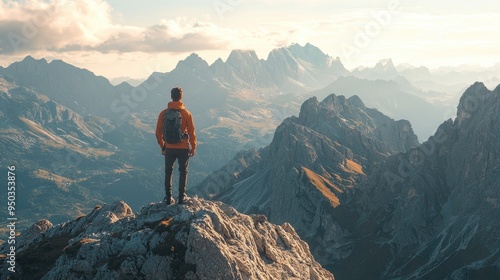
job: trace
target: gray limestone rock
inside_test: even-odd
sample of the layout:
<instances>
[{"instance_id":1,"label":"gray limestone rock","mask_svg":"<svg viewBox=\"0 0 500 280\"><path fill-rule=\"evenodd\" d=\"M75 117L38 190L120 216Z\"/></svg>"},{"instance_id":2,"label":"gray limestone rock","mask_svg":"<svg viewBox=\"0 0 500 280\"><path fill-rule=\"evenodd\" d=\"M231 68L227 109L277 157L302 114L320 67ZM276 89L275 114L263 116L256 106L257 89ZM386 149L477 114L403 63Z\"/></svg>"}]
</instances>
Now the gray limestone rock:
<instances>
[{"instance_id":1,"label":"gray limestone rock","mask_svg":"<svg viewBox=\"0 0 500 280\"><path fill-rule=\"evenodd\" d=\"M17 274L11 275L13 279L273 279L334 279L333 275L318 264L310 252L307 244L299 238L294 229L288 223L280 226L269 223L265 217L240 214L233 208L225 204L207 201L194 197L187 204L168 206L162 203L151 203L135 215L125 202L118 202L96 209L84 217L51 227L48 221L40 221L21 235L27 241L19 248L17 258L19 267Z\"/></svg>"},{"instance_id":2,"label":"gray limestone rock","mask_svg":"<svg viewBox=\"0 0 500 280\"><path fill-rule=\"evenodd\" d=\"M340 223L343 228L356 228L355 232L342 240L353 244L353 252L335 264L338 269L334 270L337 276L352 279L364 279L369 276L378 279L500 279L500 245L498 237L500 232L500 142L497 137L500 133L500 87L491 92L481 83L476 83L465 92L461 99L455 121L449 120L440 126L434 136L418 147L391 157L369 175L368 180L357 187L358 191L349 208L356 214L338 216L337 221L351 217L350 223ZM372 263L371 267L361 267L355 272L346 268L360 262Z\"/></svg>"},{"instance_id":3,"label":"gray limestone rock","mask_svg":"<svg viewBox=\"0 0 500 280\"><path fill-rule=\"evenodd\" d=\"M233 170L229 164L210 176L196 188L201 194L213 184L213 178L231 178L218 184L219 193L210 192L209 198L215 198L232 205L241 212L263 214L267 216L271 222L280 224L286 222L290 223L304 240L308 242L317 259L324 264L330 264L347 256L352 252L352 243L345 237L350 235L352 229L340 226L340 222L334 218L345 209L344 204L352 200L357 185L364 181L371 170L389 156L399 152L405 152L418 146L418 142L409 122L404 120L396 121L373 109L368 109L356 95L348 99L342 96L331 95L320 102L315 98L311 98L304 102L298 117L288 117L276 130L272 143L257 153L244 154L238 161L249 165L233 164L242 176L235 176Z\"/></svg>"}]
</instances>

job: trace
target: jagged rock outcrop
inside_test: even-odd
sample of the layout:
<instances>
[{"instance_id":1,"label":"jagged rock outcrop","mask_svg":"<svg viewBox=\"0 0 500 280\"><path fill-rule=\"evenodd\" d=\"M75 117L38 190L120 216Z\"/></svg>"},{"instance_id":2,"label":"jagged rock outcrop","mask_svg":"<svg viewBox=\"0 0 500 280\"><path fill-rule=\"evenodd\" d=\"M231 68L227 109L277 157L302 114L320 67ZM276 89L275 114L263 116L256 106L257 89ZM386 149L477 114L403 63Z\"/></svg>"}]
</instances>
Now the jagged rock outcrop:
<instances>
[{"instance_id":1,"label":"jagged rock outcrop","mask_svg":"<svg viewBox=\"0 0 500 280\"><path fill-rule=\"evenodd\" d=\"M367 108L358 96L353 96L347 99L343 96L338 96L331 94L324 99L321 103L314 97L303 103L299 117L297 122L304 126L309 127L317 132L346 146L352 150L357 154L368 157L373 161L377 161L391 154L401 151L405 151L418 145L418 141L411 127L411 124L406 120L401 120L395 121L381 113L375 109Z\"/></svg>"},{"instance_id":2,"label":"jagged rock outcrop","mask_svg":"<svg viewBox=\"0 0 500 280\"><path fill-rule=\"evenodd\" d=\"M358 187L356 196L348 207L354 214L336 216L339 221L350 219L350 223L340 222L341 228L355 228L351 236L346 236L342 241L352 244L352 253L332 266L337 276L348 279L364 279L368 277L376 279L500 279L500 246L498 239L500 228L500 143L497 136L500 132L500 86L491 92L481 83L476 83L467 90L461 98L456 119L447 121L441 125L434 136L420 146L407 152L391 157L374 171L365 182ZM346 268L361 262L371 266L360 266L355 270Z\"/></svg>"},{"instance_id":3,"label":"jagged rock outcrop","mask_svg":"<svg viewBox=\"0 0 500 280\"><path fill-rule=\"evenodd\" d=\"M396 80L401 77L398 71L393 63L392 59L383 59L376 63L375 67L369 68L364 68L360 67L352 71L353 76L365 79L374 80L380 79L381 80Z\"/></svg>"},{"instance_id":4,"label":"jagged rock outcrop","mask_svg":"<svg viewBox=\"0 0 500 280\"><path fill-rule=\"evenodd\" d=\"M211 202L193 197L187 204L167 206L163 203L151 203L135 215L127 204L120 202L96 208L86 216L52 227L45 220L32 227L40 230L26 230L19 239L17 252L18 272L11 279L272 279L334 279L333 275L321 267L314 259L307 244L299 238L293 227L286 223L280 226L269 223L265 216L258 215L250 216L238 213L234 208L219 202ZM25 234L29 237L21 239Z\"/></svg>"},{"instance_id":5,"label":"jagged rock outcrop","mask_svg":"<svg viewBox=\"0 0 500 280\"><path fill-rule=\"evenodd\" d=\"M304 105L298 118L289 118L278 128L272 143L268 148L259 151L262 158L255 173L228 187L218 198L234 205L241 211L267 214L272 222L290 222L308 243L319 262L341 279L500 279L500 247L498 240L500 229L500 143L497 137L500 133L500 86L491 92L481 83L476 83L465 92L459 104L456 119L445 121L428 141L416 146L410 133L404 136L405 122L371 125L359 100L333 97L322 102L310 98ZM372 133L382 127L384 132Z\"/></svg>"},{"instance_id":6,"label":"jagged rock outcrop","mask_svg":"<svg viewBox=\"0 0 500 280\"><path fill-rule=\"evenodd\" d=\"M267 77L262 77L266 80L270 79L279 85L280 89L284 91L293 91L302 87L307 90L321 88L325 86L335 78L349 73L345 68L338 57L333 58L323 53L319 48L308 43L302 47L298 44L293 44L287 48L281 48L272 50L269 54L266 61L266 69L270 75Z\"/></svg>"},{"instance_id":7,"label":"jagged rock outcrop","mask_svg":"<svg viewBox=\"0 0 500 280\"><path fill-rule=\"evenodd\" d=\"M447 118L445 105L428 102L420 96L431 93L425 93L421 90L405 83L391 80L369 80L360 78L353 76L345 76L337 79L324 88L311 93L319 98L323 98L332 93L342 94L348 97L355 95L359 96L363 101L367 107L376 108L381 112L392 118L399 119L405 119L411 122L412 128L422 141L434 134L436 128ZM432 96L440 96L437 92Z\"/></svg>"},{"instance_id":8,"label":"jagged rock outcrop","mask_svg":"<svg viewBox=\"0 0 500 280\"><path fill-rule=\"evenodd\" d=\"M355 186L364 180L375 164L379 163L390 155L416 147L418 142L408 121L395 121L385 116L376 110L367 108L359 98L355 96L348 99L342 96L331 95L320 102L315 98L311 98L302 105L299 117L288 117L276 130L272 143L266 148L247 154L246 160L237 158L198 185L193 192L206 197L219 199L232 205L242 212L265 214L272 222L279 223L286 221L292 224L299 234L308 242L319 261L324 261L341 258L350 252L350 245L338 243L334 246L324 246L334 241L342 240L349 230L341 228L331 216L344 208L338 207L349 201L355 192ZM219 187L213 188L216 183Z\"/></svg>"}]
</instances>

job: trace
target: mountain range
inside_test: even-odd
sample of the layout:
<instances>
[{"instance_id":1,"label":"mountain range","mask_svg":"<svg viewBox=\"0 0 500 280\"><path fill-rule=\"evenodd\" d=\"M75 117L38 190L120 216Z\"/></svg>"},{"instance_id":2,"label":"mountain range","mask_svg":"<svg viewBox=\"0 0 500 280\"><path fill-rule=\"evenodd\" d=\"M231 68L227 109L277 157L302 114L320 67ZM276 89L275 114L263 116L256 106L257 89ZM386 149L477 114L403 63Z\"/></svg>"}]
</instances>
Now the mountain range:
<instances>
[{"instance_id":1,"label":"mountain range","mask_svg":"<svg viewBox=\"0 0 500 280\"><path fill-rule=\"evenodd\" d=\"M290 253L306 264L311 278L332 277L310 258L309 248L317 261L340 279L493 279L500 278L498 237L498 140L499 87L490 92L481 82L469 87L459 100L457 90L464 85L463 77L449 69L440 69L438 75L424 67L394 66L391 60L383 60L371 68L345 69L339 59L331 57L312 45L294 45L273 50L266 59L259 59L254 51L234 50L224 62L221 58L210 65L193 53L168 73L153 73L147 80L135 87L125 82L114 86L105 78L58 60L50 62L30 56L5 68L0 67L0 148L3 155L0 166L16 165L17 171L19 228L25 228L44 217L59 225L53 227L45 220L34 226L48 231L31 239L27 237L34 229L25 231L27 256L47 244L68 247L69 253L55 255L50 264L43 263L44 255L37 259L23 258L24 264L36 261L46 268L33 275L79 274L134 277L131 270L142 271L141 267L130 265L129 255L117 255L130 238L141 235L147 228L137 227L150 211L162 211L161 219L175 215L168 208L185 213L176 218L201 217L207 212L218 212L206 226L215 229L205 233L211 238L223 232L224 240L234 245L228 236L242 236L220 225L220 211L236 220L265 219L282 226L296 240L302 238L309 246ZM163 160L154 135L157 115L169 99L169 88L183 86L187 106L194 116L200 142L196 158L191 161L189 192L203 198L193 198L194 208L170 207L154 203L134 215L125 203L111 203L123 199L135 209L163 198ZM266 223L264 249L216 246L215 252L255 251L248 262L239 263L240 255L224 255L221 262L230 264L226 270L240 278L248 276L270 278L279 275L302 277L293 267L300 264L280 266L267 253L290 248L275 226ZM193 259L182 261L172 253L165 259L173 270L163 270L161 275L193 275L204 269L193 271ZM73 256L91 256L90 249L100 246L106 242L114 252L93 258L92 267ZM191 224L175 225L183 230L176 233L176 241L196 247L184 233L199 220L189 218ZM204 200L220 200L244 213L261 215L244 218L226 206ZM141 260L152 258L164 262L151 251L156 247L146 246ZM101 227L92 226L95 215L112 217ZM483 70L490 83L499 79L493 70ZM112 204L105 211L92 210L96 204ZM152 234L137 242L146 244L156 237ZM68 223L63 222L89 212L87 216ZM120 227L119 236L104 236ZM166 231L172 231L169 222L161 221ZM455 111L456 119L442 122ZM130 250L141 248L140 244L132 243ZM158 271L145 269L144 276ZM450 109L450 104L458 104L458 110ZM420 144L416 135L428 140ZM83 236L80 226L89 228ZM6 181L6 174L0 174L0 180Z\"/></svg>"},{"instance_id":2,"label":"mountain range","mask_svg":"<svg viewBox=\"0 0 500 280\"><path fill-rule=\"evenodd\" d=\"M163 162L153 133L158 113L167 104L169 88L179 84L186 84L186 103L195 116L200 141L197 159L192 161L190 171L190 182L194 185L230 159L245 145L260 146L269 143L275 126L293 111L294 104L300 102L300 94L287 94L277 92L293 84L303 83L307 86L317 81L312 78L317 75L325 80L328 75L346 72L338 60L332 59L311 45L297 46L275 50L269 59L275 62L283 58L283 70L263 61L247 57L248 51L234 51L227 62L210 66L194 53L182 62L170 73L155 73L140 86L133 87L126 83L114 86L105 78L58 60L35 59L30 56L5 68L0 67L0 121L2 158L0 166L15 165L19 167L20 205L21 229L41 218L49 218L57 224L92 209L95 205L119 199L125 200L134 207L139 207L149 201L158 200L163 196ZM255 68L266 69L267 73L259 72L257 82L270 84L269 72L286 77L293 71L302 71L293 82L283 78L280 85L260 93L234 85L230 90L226 87L237 78L243 82L248 79L240 75L251 74L252 63L260 64ZM223 85L217 80L216 70L229 73ZM243 70L245 62L249 69L244 74L237 72ZM137 189L146 190L137 196Z\"/></svg>"},{"instance_id":3,"label":"mountain range","mask_svg":"<svg viewBox=\"0 0 500 280\"><path fill-rule=\"evenodd\" d=\"M445 121L428 141L419 145L409 123L403 121L395 122L376 111L371 111L356 97L347 98L331 95L321 102L313 98L303 103L299 117L288 118L277 128L273 141L268 147L240 154L226 166L215 172L193 190L198 195L223 201L246 213L265 214L271 222L288 221L309 245L316 259L340 279L497 279L500 275L500 247L498 241L500 210L498 146L497 136L500 132L498 124L500 100L500 86L491 92L481 83L475 83L462 96L455 120Z\"/></svg>"},{"instance_id":4,"label":"mountain range","mask_svg":"<svg viewBox=\"0 0 500 280\"><path fill-rule=\"evenodd\" d=\"M138 119L150 129L154 129L156 118L169 100L169 91L172 87L181 85L185 93L184 101L194 116L200 139L207 139L200 144L199 161L193 161L193 166L196 171L191 174L196 183L216 168L221 166L245 145L258 147L269 143L274 128L287 116L297 111L303 99L302 93L311 88L319 88L338 76L347 72L338 59L333 59L323 53L317 48L309 44L305 46L294 45L288 48L277 49L270 53L267 61L258 59L253 51L233 51L224 63L221 59L210 66L195 53L179 62L175 69L167 73L154 73L139 86L133 87L126 83L113 86L107 79L95 75L87 70L78 68L59 60L48 62L44 59L37 60L30 56L5 68L0 67L0 75L17 86L24 87L41 94L82 116L95 116L104 118L109 122L111 127L118 127L124 124L133 123ZM222 145L228 148L222 151L217 147ZM162 161L152 161L160 166Z\"/></svg>"},{"instance_id":5,"label":"mountain range","mask_svg":"<svg viewBox=\"0 0 500 280\"><path fill-rule=\"evenodd\" d=\"M302 104L299 116L287 118L276 130L272 143L267 147L244 156L246 167L232 163L209 176L193 190L193 194L222 201L245 213L257 213L265 215L274 223L290 222L301 236L308 242L319 261L325 265L329 265L328 261L344 254L342 244L328 245L338 235L344 235L332 216L352 200L357 191L357 186L382 162L392 155L417 147L419 144L409 122L404 120L395 121L376 110L367 108L358 96L354 96L347 99L343 96L330 95L320 102L314 96Z\"/></svg>"},{"instance_id":6,"label":"mountain range","mask_svg":"<svg viewBox=\"0 0 500 280\"><path fill-rule=\"evenodd\" d=\"M445 122L439 127L435 135L415 149L389 158L359 186L359 194L352 204L352 209L358 209L358 217L355 225L358 230L352 235L354 243L351 255L338 262L338 267L359 262L358 253L370 247L372 254L366 260L380 259L380 254L388 257L369 268L357 270L356 276L376 274L385 279L497 279L500 275L500 250L498 239L500 212L498 201L500 197L499 181L500 167L498 154L499 148L496 135L500 132L499 120L500 86L491 92L481 83L476 83L465 91L459 103L456 118Z\"/></svg>"},{"instance_id":7,"label":"mountain range","mask_svg":"<svg viewBox=\"0 0 500 280\"><path fill-rule=\"evenodd\" d=\"M135 207L151 201L151 197L161 195L161 191L156 187L161 181L144 161L138 161L139 156L128 148L134 146L137 152L151 150L147 143L141 144L152 131L139 122L123 124L119 129L111 130L109 121L97 116L82 116L45 96L25 87L21 87L0 77L0 111L1 127L0 148L2 152L1 166L15 165L17 169L18 214L21 218L19 224L21 228L29 225L36 219L49 218L53 221L59 223L76 216L100 203L121 198L128 198ZM141 188L148 190L143 196L136 193L138 183L142 180ZM5 194L1 194L2 200L6 199Z\"/></svg>"}]
</instances>

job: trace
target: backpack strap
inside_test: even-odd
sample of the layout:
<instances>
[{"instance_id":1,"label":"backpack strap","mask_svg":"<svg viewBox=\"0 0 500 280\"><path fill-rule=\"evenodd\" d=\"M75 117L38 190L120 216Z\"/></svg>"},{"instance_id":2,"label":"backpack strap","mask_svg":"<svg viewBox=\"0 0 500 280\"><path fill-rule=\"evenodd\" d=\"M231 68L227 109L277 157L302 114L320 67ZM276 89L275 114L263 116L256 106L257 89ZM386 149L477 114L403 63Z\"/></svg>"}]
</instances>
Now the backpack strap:
<instances>
[{"instance_id":1,"label":"backpack strap","mask_svg":"<svg viewBox=\"0 0 500 280\"><path fill-rule=\"evenodd\" d=\"M164 143L164 147L166 147L167 141L166 142L167 136L167 125L168 121L166 116L171 109L170 108L166 108L168 109L165 109L165 112L163 116L163 121L162 132Z\"/></svg>"}]
</instances>

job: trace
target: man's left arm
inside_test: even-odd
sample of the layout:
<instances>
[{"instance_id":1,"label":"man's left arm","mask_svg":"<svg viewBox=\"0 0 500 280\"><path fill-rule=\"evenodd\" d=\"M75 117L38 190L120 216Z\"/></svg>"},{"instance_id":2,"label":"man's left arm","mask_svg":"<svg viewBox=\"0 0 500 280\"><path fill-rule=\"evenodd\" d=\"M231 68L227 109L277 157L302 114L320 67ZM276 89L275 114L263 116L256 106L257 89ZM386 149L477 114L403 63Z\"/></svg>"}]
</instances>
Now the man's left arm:
<instances>
[{"instance_id":1,"label":"man's left arm","mask_svg":"<svg viewBox=\"0 0 500 280\"><path fill-rule=\"evenodd\" d=\"M191 114L189 114L188 123L187 127L188 125L189 142L191 147L190 154L192 156L194 156L196 149L197 144L195 127L194 124L193 118Z\"/></svg>"}]
</instances>

